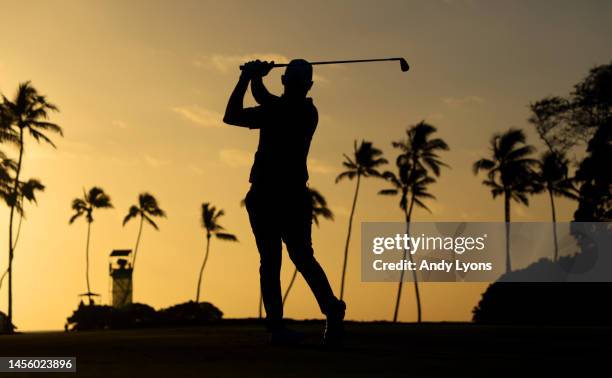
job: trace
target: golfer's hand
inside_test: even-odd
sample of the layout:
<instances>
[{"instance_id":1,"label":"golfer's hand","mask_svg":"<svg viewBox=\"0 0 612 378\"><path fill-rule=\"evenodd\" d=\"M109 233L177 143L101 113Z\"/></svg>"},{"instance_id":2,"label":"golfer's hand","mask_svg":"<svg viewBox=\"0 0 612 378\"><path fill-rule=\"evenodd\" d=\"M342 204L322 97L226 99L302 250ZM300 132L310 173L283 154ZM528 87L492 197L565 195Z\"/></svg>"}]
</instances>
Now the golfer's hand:
<instances>
[{"instance_id":1,"label":"golfer's hand","mask_svg":"<svg viewBox=\"0 0 612 378\"><path fill-rule=\"evenodd\" d=\"M263 62L259 60L251 61L244 64L242 70L242 74L248 78L251 79L255 77L262 77L267 75L273 67L274 62Z\"/></svg>"},{"instance_id":2,"label":"golfer's hand","mask_svg":"<svg viewBox=\"0 0 612 378\"><path fill-rule=\"evenodd\" d=\"M259 62L258 72L261 77L265 76L270 72L274 65L274 61L256 61Z\"/></svg>"}]
</instances>

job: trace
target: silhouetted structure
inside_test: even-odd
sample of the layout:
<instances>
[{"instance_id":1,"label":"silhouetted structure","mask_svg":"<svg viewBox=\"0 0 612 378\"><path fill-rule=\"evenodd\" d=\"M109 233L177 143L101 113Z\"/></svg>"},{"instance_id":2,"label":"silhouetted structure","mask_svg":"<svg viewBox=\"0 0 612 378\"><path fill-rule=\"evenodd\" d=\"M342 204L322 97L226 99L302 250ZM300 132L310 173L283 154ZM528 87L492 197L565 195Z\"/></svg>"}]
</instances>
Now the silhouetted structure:
<instances>
[{"instance_id":1,"label":"silhouetted structure","mask_svg":"<svg viewBox=\"0 0 612 378\"><path fill-rule=\"evenodd\" d=\"M133 268L129 262L132 250L113 250L109 257L109 271L111 282L111 301L113 307L118 308L132 303L133 293L133 282L132 278Z\"/></svg>"}]
</instances>

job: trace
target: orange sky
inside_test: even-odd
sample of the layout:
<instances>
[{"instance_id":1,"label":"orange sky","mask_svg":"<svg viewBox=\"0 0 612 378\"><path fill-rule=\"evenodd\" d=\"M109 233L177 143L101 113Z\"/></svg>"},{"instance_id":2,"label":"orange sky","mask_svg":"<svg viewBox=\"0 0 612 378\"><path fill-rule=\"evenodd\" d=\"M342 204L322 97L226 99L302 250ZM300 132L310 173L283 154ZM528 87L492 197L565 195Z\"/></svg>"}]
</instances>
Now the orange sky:
<instances>
[{"instance_id":1,"label":"orange sky","mask_svg":"<svg viewBox=\"0 0 612 378\"><path fill-rule=\"evenodd\" d=\"M609 62L612 36L612 4L599 1L494 1L462 0L428 1L241 2L175 1L43 1L15 2L1 0L0 92L11 97L20 81L29 80L62 110L51 119L64 127L65 139L56 139L58 150L26 140L25 175L40 178L47 187L36 206L29 206L15 260L15 324L23 330L59 329L78 302L77 294L84 291L84 250L86 225L82 220L69 227L70 203L86 187L101 185L111 196L116 209L96 212L92 238L92 286L108 302L107 256L113 248L133 248L137 223L121 227L121 220L141 190L153 192L168 215L157 231L145 228L135 279L135 300L160 308L193 298L204 241L199 222L199 205L207 200L227 211L222 225L239 236L240 244L214 242L202 289L203 298L220 307L227 317L256 316L258 296L258 258L245 210L238 204L248 189L248 173L257 141L257 132L221 126L221 115L242 61L252 57L273 58L279 61L297 57L313 60L406 56L413 69L405 76L394 63L316 68L313 95L321 117L310 154L311 185L326 195L337 220L323 223L313 234L316 255L328 273L333 288L338 289L347 219L354 183L333 184L345 151L350 153L354 138L370 139L393 158L390 141L401 138L406 126L424 119L435 125L452 150L442 156L451 166L431 190L439 200L430 204L433 214L417 211L414 220L501 221L503 208L471 173L471 163L486 152L489 136L511 126L527 128L528 103L549 94L566 94L594 65ZM352 241L347 284L348 318L362 320L391 318L396 284L359 282L359 231ZM468 320L486 284L424 284L422 292L424 320ZM397 200L376 195L383 183L370 180L362 187L356 221L401 221ZM300 277L287 303L286 316L301 318L319 317L317 305ZM548 199L538 195L529 208L513 205L512 219L526 221L549 220ZM405 290L399 319L408 321L416 319L412 290ZM575 204L559 200L559 220L570 220ZM280 91L280 72L274 70L266 80L272 90ZM6 285L0 293L0 310L6 311ZM282 282L287 281L294 267L285 263ZM7 230L8 209L0 219L0 230ZM540 146L532 131L527 130L531 142ZM6 268L6 254L2 254L0 269ZM6 245L6 232L1 232L0 245ZM14 155L15 149L4 145L1 149Z\"/></svg>"}]
</instances>

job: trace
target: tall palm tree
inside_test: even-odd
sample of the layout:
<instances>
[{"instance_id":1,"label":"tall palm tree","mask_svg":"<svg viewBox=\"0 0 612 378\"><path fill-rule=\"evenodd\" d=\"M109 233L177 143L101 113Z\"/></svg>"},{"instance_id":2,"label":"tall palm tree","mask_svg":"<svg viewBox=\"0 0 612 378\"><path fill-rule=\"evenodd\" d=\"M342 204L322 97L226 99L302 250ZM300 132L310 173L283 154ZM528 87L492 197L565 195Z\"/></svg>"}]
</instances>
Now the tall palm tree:
<instances>
[{"instance_id":1,"label":"tall palm tree","mask_svg":"<svg viewBox=\"0 0 612 378\"><path fill-rule=\"evenodd\" d=\"M511 200L528 205L528 195L535 191L535 180L533 168L538 162L530 156L535 150L533 146L526 144L526 137L522 130L512 128L501 134L495 134L490 141L490 157L477 160L473 165L473 171L476 175L482 170L486 171L486 178L482 183L486 186L490 187L493 198L503 195L504 201L504 207L506 242L506 273L511 271L510 241L509 239L511 218L510 213Z\"/></svg>"},{"instance_id":2,"label":"tall palm tree","mask_svg":"<svg viewBox=\"0 0 612 378\"><path fill-rule=\"evenodd\" d=\"M563 154L550 151L547 151L541 155L540 159L537 164L536 177L540 187L535 189L541 191L545 190L549 196L551 206L554 247L553 261L557 261L558 257L558 246L556 220L556 213L554 197L562 197L574 200L578 200L578 192L574 184L574 179L568 176L569 166L569 161Z\"/></svg>"},{"instance_id":3,"label":"tall palm tree","mask_svg":"<svg viewBox=\"0 0 612 378\"><path fill-rule=\"evenodd\" d=\"M57 107L51 103L32 86L29 81L20 84L13 101L3 96L2 114L3 124L12 128L13 132L3 133L2 138L7 138L16 142L19 148L19 155L15 172L11 197L17 198L25 148L25 136L26 132L38 142L46 142L55 148L55 143L44 133L49 132L63 135L62 130L58 125L48 121L49 113L53 111L58 111ZM17 200L10 206L9 223L9 234L8 243L9 247L8 286L8 321L11 325L13 315L12 304L12 280L13 240L13 223Z\"/></svg>"},{"instance_id":4,"label":"tall palm tree","mask_svg":"<svg viewBox=\"0 0 612 378\"><path fill-rule=\"evenodd\" d=\"M221 240L236 242L238 241L237 237L230 233L225 232L225 228L219 224L219 219L226 213L221 209L218 210L209 203L203 203L201 206L201 223L206 232L206 246L204 259L199 272L198 282L195 302L199 303L201 283L203 272L209 256L210 246L210 240L212 235Z\"/></svg>"},{"instance_id":5,"label":"tall palm tree","mask_svg":"<svg viewBox=\"0 0 612 378\"><path fill-rule=\"evenodd\" d=\"M334 217L333 212L328 208L326 200L320 192L313 188L308 188L312 203L312 220L318 228L319 224L319 217L333 221ZM282 303L284 307L284 305L291 289L297 276L298 271L296 266L293 273L292 277L282 299Z\"/></svg>"},{"instance_id":6,"label":"tall palm tree","mask_svg":"<svg viewBox=\"0 0 612 378\"><path fill-rule=\"evenodd\" d=\"M398 172L397 176L391 172L385 172L384 177L392 184L393 189L380 191L379 194L388 195L401 194L400 207L404 212L408 235L414 204L429 211L421 199L436 198L427 192L427 186L436 181L429 174L430 169L434 176L439 177L442 167L448 166L440 160L439 152L450 150L444 139L432 137L438 129L422 120L417 124L410 127L406 130L406 139L392 142L393 147L400 150L400 154L395 161ZM417 321L422 322L422 310L417 275L413 270L413 282L415 290L415 297L417 304ZM397 321L403 283L404 270L402 271L398 285L393 321ZM408 258L413 259L410 253Z\"/></svg>"},{"instance_id":7,"label":"tall palm tree","mask_svg":"<svg viewBox=\"0 0 612 378\"><path fill-rule=\"evenodd\" d=\"M93 304L92 296L96 296L96 294L91 292L89 276L89 252L91 228L91 224L94 221L93 214L94 209L113 208L110 198L100 187L93 187L88 191L84 191L83 198L77 198L72 201L72 208L75 212L69 221L69 225L82 216L84 216L87 223L86 254L86 278L87 292L83 295L88 297L89 304Z\"/></svg>"},{"instance_id":8,"label":"tall palm tree","mask_svg":"<svg viewBox=\"0 0 612 378\"><path fill-rule=\"evenodd\" d=\"M343 153L344 159L342 164L346 169L337 176L336 183L344 179L352 180L356 178L356 185L349 219L347 235L344 252L343 266L341 278L340 299L343 299L349 247L352 229L352 225L355 212L361 179L363 177L382 177L378 169L383 165L389 163L383 156L382 151L374 147L372 143L362 140L358 147L356 139L354 142L354 149L352 158Z\"/></svg>"},{"instance_id":9,"label":"tall palm tree","mask_svg":"<svg viewBox=\"0 0 612 378\"><path fill-rule=\"evenodd\" d=\"M133 218L140 217L139 227L132 261L132 269L134 269L141 236L143 227L145 221L149 224L156 230L158 230L157 224L153 221L152 217L166 217L166 213L160 208L155 197L149 193L145 192L140 194L138 198L138 205L133 205L129 208L128 212L123 221L123 227Z\"/></svg>"},{"instance_id":10,"label":"tall palm tree","mask_svg":"<svg viewBox=\"0 0 612 378\"><path fill-rule=\"evenodd\" d=\"M423 201L426 199L435 199L435 196L431 194L427 191L429 185L437 182L434 178L427 176L426 172L422 169L413 169L407 161L398 159L397 166L398 174L388 171L384 173L385 177L392 186L391 189L380 190L379 194L384 195L400 195L399 205L404 214L404 218L406 225L406 234L409 236L413 210L415 205L430 212L430 210ZM417 322L422 322L422 311L418 279L415 271L413 269L412 274L415 293L415 298L417 306ZM393 318L393 322L397 322L402 291L405 270L401 270L399 279ZM403 252L403 259L408 258L411 263L413 260L412 255L405 250Z\"/></svg>"}]
</instances>

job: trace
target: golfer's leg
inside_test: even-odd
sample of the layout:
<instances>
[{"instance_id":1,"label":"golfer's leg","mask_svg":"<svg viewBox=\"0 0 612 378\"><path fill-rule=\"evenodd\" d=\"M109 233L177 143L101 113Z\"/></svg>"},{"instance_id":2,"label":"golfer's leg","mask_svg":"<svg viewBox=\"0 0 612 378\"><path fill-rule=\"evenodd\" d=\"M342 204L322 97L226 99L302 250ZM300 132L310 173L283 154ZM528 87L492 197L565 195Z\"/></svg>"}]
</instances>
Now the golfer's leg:
<instances>
[{"instance_id":1,"label":"golfer's leg","mask_svg":"<svg viewBox=\"0 0 612 378\"><path fill-rule=\"evenodd\" d=\"M247 196L246 204L252 229L255 237L257 246L260 256L260 280L261 292L265 309L268 329L272 331L282 327L282 318L283 314L280 278L282 253L282 247L280 233L274 229L274 225L271 221L269 215L269 210L260 210L265 207L257 199Z\"/></svg>"},{"instance_id":2,"label":"golfer's leg","mask_svg":"<svg viewBox=\"0 0 612 378\"><path fill-rule=\"evenodd\" d=\"M337 302L325 273L321 266L315 259L311 239L311 211L309 207L293 213L285 224L286 226L283 233L283 238L286 244L289 255L298 270L302 275L311 289L323 314L327 314L329 306Z\"/></svg>"}]
</instances>

